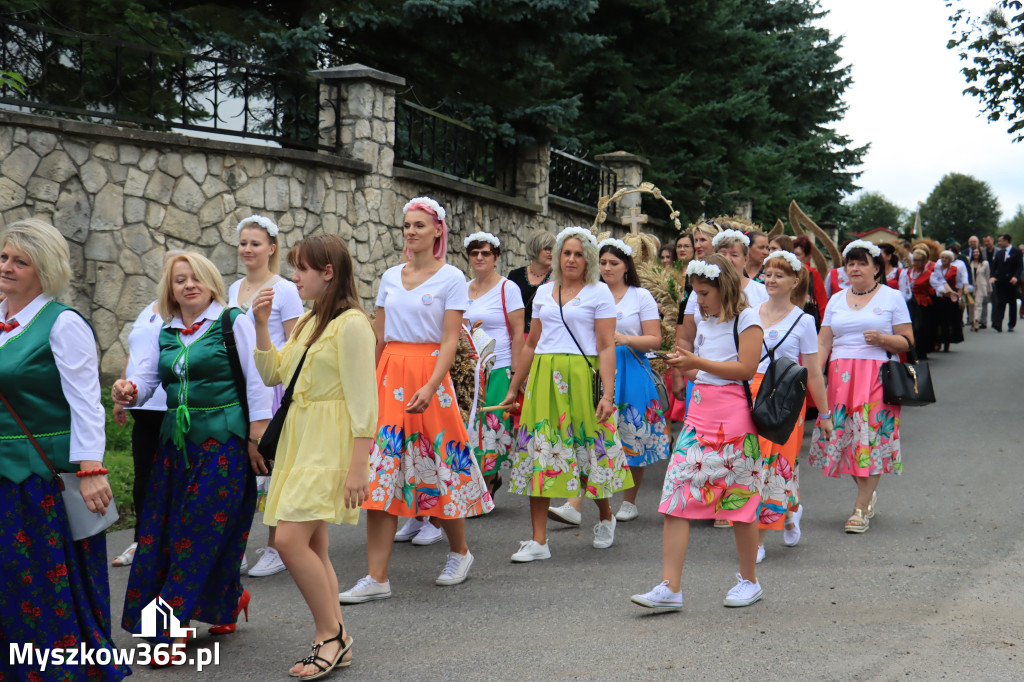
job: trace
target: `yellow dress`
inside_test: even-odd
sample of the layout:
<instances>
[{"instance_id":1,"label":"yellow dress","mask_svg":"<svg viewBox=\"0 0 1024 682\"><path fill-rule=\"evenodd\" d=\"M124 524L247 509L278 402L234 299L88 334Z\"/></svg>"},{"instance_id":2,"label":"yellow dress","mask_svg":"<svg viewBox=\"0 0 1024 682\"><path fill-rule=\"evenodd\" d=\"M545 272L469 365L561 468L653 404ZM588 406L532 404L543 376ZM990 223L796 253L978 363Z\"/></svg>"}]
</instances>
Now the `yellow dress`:
<instances>
[{"instance_id":1,"label":"yellow dress","mask_svg":"<svg viewBox=\"0 0 1024 682\"><path fill-rule=\"evenodd\" d=\"M310 348L295 387L292 403L282 429L264 513L264 523L275 527L278 521L320 521L357 524L360 508L345 509L344 488L352 458L355 438L374 438L376 434L378 406L375 372L375 336L369 321L362 312L350 309L328 324L323 334ZM298 335L293 335L281 350L255 351L255 363L264 383L269 386L289 382L316 325L312 313L306 313L308 320Z\"/></svg>"}]
</instances>

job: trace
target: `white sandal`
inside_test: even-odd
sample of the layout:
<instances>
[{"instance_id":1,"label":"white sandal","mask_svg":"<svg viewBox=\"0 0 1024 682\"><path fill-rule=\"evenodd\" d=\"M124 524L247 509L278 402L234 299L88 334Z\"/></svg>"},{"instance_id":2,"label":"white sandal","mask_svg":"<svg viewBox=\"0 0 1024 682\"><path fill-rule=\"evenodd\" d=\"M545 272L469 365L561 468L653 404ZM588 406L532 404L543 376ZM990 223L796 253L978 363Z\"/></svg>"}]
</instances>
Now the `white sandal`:
<instances>
[{"instance_id":1,"label":"white sandal","mask_svg":"<svg viewBox=\"0 0 1024 682\"><path fill-rule=\"evenodd\" d=\"M116 567L128 566L132 564L138 544L134 542L112 561L112 565Z\"/></svg>"}]
</instances>

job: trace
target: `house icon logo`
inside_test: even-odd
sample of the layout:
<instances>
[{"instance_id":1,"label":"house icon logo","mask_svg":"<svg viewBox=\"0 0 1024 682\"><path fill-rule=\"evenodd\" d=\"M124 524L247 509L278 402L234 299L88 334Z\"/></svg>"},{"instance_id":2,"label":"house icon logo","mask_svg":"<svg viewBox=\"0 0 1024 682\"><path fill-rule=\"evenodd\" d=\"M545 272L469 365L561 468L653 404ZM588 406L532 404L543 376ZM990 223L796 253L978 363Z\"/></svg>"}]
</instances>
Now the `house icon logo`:
<instances>
[{"instance_id":1,"label":"house icon logo","mask_svg":"<svg viewBox=\"0 0 1024 682\"><path fill-rule=\"evenodd\" d=\"M190 637L195 637L196 628L182 628L179 620L174 614L172 607L162 598L158 596L154 599L142 610L141 621L141 633L131 635L134 637L155 638L167 630L169 638Z\"/></svg>"}]
</instances>

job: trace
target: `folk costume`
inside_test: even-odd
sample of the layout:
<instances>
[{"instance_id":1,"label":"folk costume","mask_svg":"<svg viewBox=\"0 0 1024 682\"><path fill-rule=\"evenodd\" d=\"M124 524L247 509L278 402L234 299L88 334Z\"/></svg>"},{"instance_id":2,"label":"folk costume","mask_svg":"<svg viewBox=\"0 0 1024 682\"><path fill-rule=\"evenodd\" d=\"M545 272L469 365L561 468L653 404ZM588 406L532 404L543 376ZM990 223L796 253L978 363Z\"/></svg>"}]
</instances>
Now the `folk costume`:
<instances>
[{"instance_id":1,"label":"folk costume","mask_svg":"<svg viewBox=\"0 0 1024 682\"><path fill-rule=\"evenodd\" d=\"M103 533L78 541L73 541L61 492L44 462L6 407L0 406L0 556L0 643L7 652L12 644L29 644L38 649L77 648L112 648L106 545ZM0 301L0 322L13 327L0 329L0 383L3 393L58 472L78 471L80 461L102 461L105 447L105 416L100 401L98 362L93 331L78 312L41 294L14 316L8 314L8 301ZM42 671L34 664L18 664L9 657L0 667L0 678L7 680L120 680L130 674L128 667L115 665L51 666Z\"/></svg>"},{"instance_id":2,"label":"folk costume","mask_svg":"<svg viewBox=\"0 0 1024 682\"><path fill-rule=\"evenodd\" d=\"M934 340L936 345L963 342L962 315L959 305L959 301L953 301L947 296L938 296L935 301L936 307L935 332ZM966 267L960 262L955 260L946 268L940 259L934 266L930 280L933 288L937 291L944 290L943 284L955 292L963 292L967 283Z\"/></svg>"},{"instance_id":3,"label":"folk costume","mask_svg":"<svg viewBox=\"0 0 1024 682\"><path fill-rule=\"evenodd\" d=\"M216 624L233 622L242 591L239 569L256 505L255 476L249 464L247 436L250 422L271 418L272 391L263 385L254 363L255 331L250 319L238 309L212 302L191 327L185 328L180 316L173 318L152 341L144 356L137 359L137 373L127 378L138 387L138 401L145 401L159 383L166 390L168 411L160 433L161 446L150 479L139 542L128 583L122 627L129 632L138 632L142 609L158 596L171 606L181 623L196 620ZM232 372L221 324L224 315L229 316L246 385L247 416L244 411ZM154 639L159 642L171 642L165 631Z\"/></svg>"},{"instance_id":4,"label":"folk costume","mask_svg":"<svg viewBox=\"0 0 1024 682\"><path fill-rule=\"evenodd\" d=\"M919 359L927 359L927 354L935 349L935 334L937 323L936 293L930 280L934 267L934 263L928 261L921 273L911 269L905 270L907 286L904 290L904 294L912 320L916 351Z\"/></svg>"}]
</instances>

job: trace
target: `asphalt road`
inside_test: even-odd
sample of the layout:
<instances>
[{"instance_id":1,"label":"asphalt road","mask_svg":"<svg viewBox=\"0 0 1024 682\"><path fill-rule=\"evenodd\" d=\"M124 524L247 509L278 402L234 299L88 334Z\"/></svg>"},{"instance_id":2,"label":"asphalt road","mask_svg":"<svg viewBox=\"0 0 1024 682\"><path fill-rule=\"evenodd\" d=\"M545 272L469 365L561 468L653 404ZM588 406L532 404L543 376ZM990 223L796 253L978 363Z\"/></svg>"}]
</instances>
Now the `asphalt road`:
<instances>
[{"instance_id":1,"label":"asphalt road","mask_svg":"<svg viewBox=\"0 0 1024 682\"><path fill-rule=\"evenodd\" d=\"M930 356L939 402L933 406L905 409L902 416L903 476L885 476L879 488L878 514L865 535L847 535L841 530L856 498L852 481L827 479L805 464L802 469L803 539L795 549L782 546L781 532L768 536L766 561L757 568L766 595L759 604L735 610L721 606L738 568L731 532L695 523L683 579L684 611L654 616L629 602L630 594L649 590L660 578L661 519L656 510L665 463L651 467L639 496L640 519L619 526L613 548L595 551L590 544L597 510L588 503L581 529L550 524L551 560L518 566L508 559L529 534L527 499L499 491L495 512L468 523L469 542L476 559L466 584L449 588L432 584L445 562L446 542L427 547L396 545L391 560L392 599L344 608L347 627L355 639L353 666L331 674L335 680L537 679L978 680L1024 680L1024 561L1021 378L1024 335L984 331L947 353ZM243 579L252 596L249 618L234 635L214 638L203 633L188 649L220 645L219 664L198 674L194 668L153 669L136 666L134 680L286 680L288 667L307 652L312 635L311 616L287 572L272 577ZM344 590L366 573L364 527L331 527L331 554ZM110 569L115 642L127 647L137 642L118 628L128 570ZM266 527L256 522L250 540L250 564L266 536ZM107 536L111 558L130 541L128 530Z\"/></svg>"}]
</instances>

